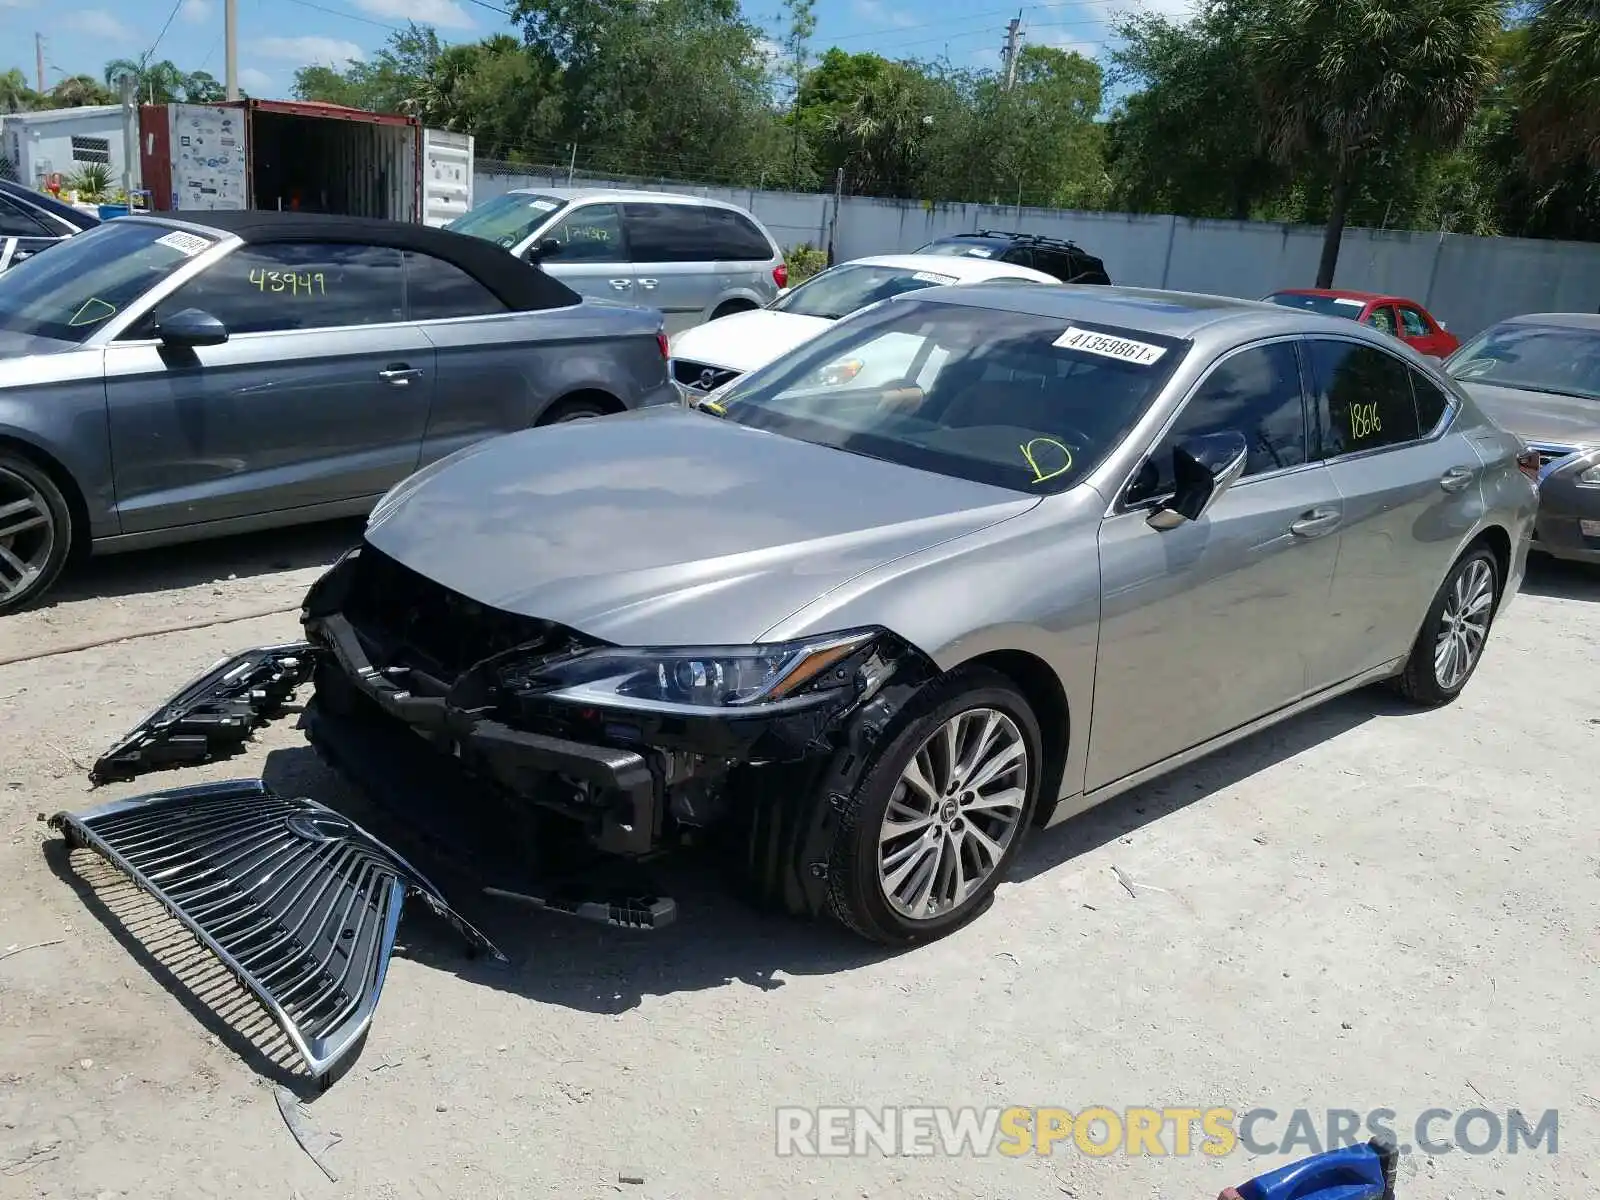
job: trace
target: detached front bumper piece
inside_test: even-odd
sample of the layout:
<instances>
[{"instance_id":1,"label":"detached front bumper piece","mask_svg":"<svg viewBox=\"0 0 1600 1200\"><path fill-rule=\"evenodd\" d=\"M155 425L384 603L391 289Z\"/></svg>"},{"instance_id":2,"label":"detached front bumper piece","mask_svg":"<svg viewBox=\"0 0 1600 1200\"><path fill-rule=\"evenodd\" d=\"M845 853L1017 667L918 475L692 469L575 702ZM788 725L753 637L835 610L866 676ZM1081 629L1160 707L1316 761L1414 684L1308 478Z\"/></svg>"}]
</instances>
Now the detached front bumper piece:
<instances>
[{"instance_id":1,"label":"detached front bumper piece","mask_svg":"<svg viewBox=\"0 0 1600 1200\"><path fill-rule=\"evenodd\" d=\"M280 797L253 780L187 787L109 804L83 813L59 813L49 822L71 845L92 848L158 901L227 967L275 1020L319 1084L325 1088L368 1030L380 996L406 898L416 897L456 928L472 948L504 963L506 959L483 934L454 912L431 884L398 855L348 819L311 799Z\"/></svg>"},{"instance_id":2,"label":"detached front bumper piece","mask_svg":"<svg viewBox=\"0 0 1600 1200\"><path fill-rule=\"evenodd\" d=\"M309 680L318 651L307 642L252 649L221 661L189 683L96 761L89 775L94 784L125 780L163 767L193 765L226 757L240 749L258 727L280 713L297 688Z\"/></svg>"}]
</instances>

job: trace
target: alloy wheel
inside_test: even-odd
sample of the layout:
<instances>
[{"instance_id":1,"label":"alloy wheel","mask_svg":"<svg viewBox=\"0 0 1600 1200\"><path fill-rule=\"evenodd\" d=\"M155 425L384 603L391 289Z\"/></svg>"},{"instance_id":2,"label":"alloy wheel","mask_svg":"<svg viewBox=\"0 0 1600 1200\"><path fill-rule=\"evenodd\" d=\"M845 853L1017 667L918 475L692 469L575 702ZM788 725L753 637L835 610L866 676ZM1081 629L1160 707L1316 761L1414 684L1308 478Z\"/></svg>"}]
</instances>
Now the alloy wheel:
<instances>
[{"instance_id":1,"label":"alloy wheel","mask_svg":"<svg viewBox=\"0 0 1600 1200\"><path fill-rule=\"evenodd\" d=\"M940 726L914 753L894 786L879 833L879 882L886 901L902 918L929 921L957 910L993 875L1018 831L1026 805L1029 766L1026 742L1013 718L994 708L976 708L957 714Z\"/></svg>"},{"instance_id":2,"label":"alloy wheel","mask_svg":"<svg viewBox=\"0 0 1600 1200\"><path fill-rule=\"evenodd\" d=\"M27 591L44 572L55 549L56 531L50 507L40 490L18 473L0 466L0 602L9 601Z\"/></svg>"},{"instance_id":3,"label":"alloy wheel","mask_svg":"<svg viewBox=\"0 0 1600 1200\"><path fill-rule=\"evenodd\" d=\"M1475 666L1486 640L1494 601L1494 581L1492 569L1484 558L1475 558L1462 570L1448 593L1440 618L1440 629L1436 642L1434 658L1435 676L1440 688L1450 692L1460 686Z\"/></svg>"}]
</instances>

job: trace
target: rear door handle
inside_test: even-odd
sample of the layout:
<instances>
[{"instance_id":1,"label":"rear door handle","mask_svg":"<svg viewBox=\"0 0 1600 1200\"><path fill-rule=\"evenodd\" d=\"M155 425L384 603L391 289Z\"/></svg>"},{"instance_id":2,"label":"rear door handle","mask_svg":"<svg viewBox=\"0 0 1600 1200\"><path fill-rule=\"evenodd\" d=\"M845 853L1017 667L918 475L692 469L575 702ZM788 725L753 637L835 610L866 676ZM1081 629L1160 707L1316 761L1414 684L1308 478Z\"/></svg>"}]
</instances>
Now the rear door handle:
<instances>
[{"instance_id":1,"label":"rear door handle","mask_svg":"<svg viewBox=\"0 0 1600 1200\"><path fill-rule=\"evenodd\" d=\"M379 372L379 378L392 385L398 387L407 387L412 379L420 377L422 373L420 369L411 368L406 364L394 364Z\"/></svg>"},{"instance_id":2,"label":"rear door handle","mask_svg":"<svg viewBox=\"0 0 1600 1200\"><path fill-rule=\"evenodd\" d=\"M609 284L614 290L623 291L627 290L632 287L633 283L632 279L611 279Z\"/></svg>"},{"instance_id":3,"label":"rear door handle","mask_svg":"<svg viewBox=\"0 0 1600 1200\"><path fill-rule=\"evenodd\" d=\"M1474 472L1471 468L1460 466L1450 468L1441 476L1439 481L1441 488L1447 492L1454 493L1459 492L1469 486L1473 479Z\"/></svg>"},{"instance_id":4,"label":"rear door handle","mask_svg":"<svg viewBox=\"0 0 1600 1200\"><path fill-rule=\"evenodd\" d=\"M651 290L657 287L659 280L652 278L643 278L638 281L642 288L647 290Z\"/></svg>"},{"instance_id":5,"label":"rear door handle","mask_svg":"<svg viewBox=\"0 0 1600 1200\"><path fill-rule=\"evenodd\" d=\"M1311 510L1290 524L1289 529L1292 534L1299 537L1308 538L1319 536L1332 530L1339 524L1342 514L1339 510L1319 508Z\"/></svg>"}]
</instances>

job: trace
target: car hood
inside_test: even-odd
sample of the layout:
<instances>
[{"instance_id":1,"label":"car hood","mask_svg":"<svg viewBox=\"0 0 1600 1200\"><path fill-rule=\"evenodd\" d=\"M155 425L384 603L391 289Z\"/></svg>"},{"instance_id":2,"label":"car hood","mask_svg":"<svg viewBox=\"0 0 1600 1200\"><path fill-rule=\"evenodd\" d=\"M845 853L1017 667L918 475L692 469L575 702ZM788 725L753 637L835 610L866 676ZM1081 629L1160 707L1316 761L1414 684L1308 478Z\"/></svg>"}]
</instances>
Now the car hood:
<instances>
[{"instance_id":1,"label":"car hood","mask_svg":"<svg viewBox=\"0 0 1600 1200\"><path fill-rule=\"evenodd\" d=\"M1526 441L1566 446L1600 445L1600 402L1573 396L1497 386L1480 382L1458 381L1496 424Z\"/></svg>"},{"instance_id":2,"label":"car hood","mask_svg":"<svg viewBox=\"0 0 1600 1200\"><path fill-rule=\"evenodd\" d=\"M673 358L736 370L742 373L755 370L831 327L834 323L827 319L759 309L729 315L688 329L675 336L670 345Z\"/></svg>"},{"instance_id":3,"label":"car hood","mask_svg":"<svg viewBox=\"0 0 1600 1200\"><path fill-rule=\"evenodd\" d=\"M745 644L829 590L889 560L986 528L1036 505L1037 497L921 471L752 429L691 410L671 407L544 427L477 443L424 468L380 502L366 533L367 544L444 586L495 609L552 620L605 641L631 645Z\"/></svg>"},{"instance_id":4,"label":"car hood","mask_svg":"<svg viewBox=\"0 0 1600 1200\"><path fill-rule=\"evenodd\" d=\"M0 360L18 358L40 354L58 353L80 348L74 343L0 328Z\"/></svg>"}]
</instances>

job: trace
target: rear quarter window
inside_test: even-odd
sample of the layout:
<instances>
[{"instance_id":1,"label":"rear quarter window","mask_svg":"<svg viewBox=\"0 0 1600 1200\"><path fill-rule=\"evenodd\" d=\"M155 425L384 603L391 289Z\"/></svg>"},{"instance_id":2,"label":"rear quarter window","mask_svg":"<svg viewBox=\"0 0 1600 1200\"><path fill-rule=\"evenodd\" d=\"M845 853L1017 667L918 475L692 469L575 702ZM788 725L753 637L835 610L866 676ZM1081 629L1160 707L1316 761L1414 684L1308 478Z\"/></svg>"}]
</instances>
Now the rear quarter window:
<instances>
[{"instance_id":1,"label":"rear quarter window","mask_svg":"<svg viewBox=\"0 0 1600 1200\"><path fill-rule=\"evenodd\" d=\"M762 263L776 256L773 247L752 220L741 213L726 209L706 208L705 213L710 238L716 250L716 259L724 261Z\"/></svg>"},{"instance_id":2,"label":"rear quarter window","mask_svg":"<svg viewBox=\"0 0 1600 1200\"><path fill-rule=\"evenodd\" d=\"M1318 437L1321 455L1324 459L1417 441L1421 433L1417 401L1413 386L1414 370L1398 358L1377 348L1350 341L1308 338L1307 346L1316 394Z\"/></svg>"}]
</instances>

